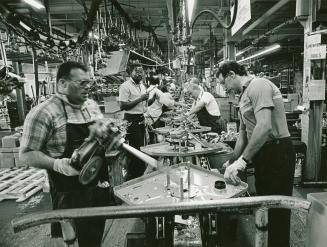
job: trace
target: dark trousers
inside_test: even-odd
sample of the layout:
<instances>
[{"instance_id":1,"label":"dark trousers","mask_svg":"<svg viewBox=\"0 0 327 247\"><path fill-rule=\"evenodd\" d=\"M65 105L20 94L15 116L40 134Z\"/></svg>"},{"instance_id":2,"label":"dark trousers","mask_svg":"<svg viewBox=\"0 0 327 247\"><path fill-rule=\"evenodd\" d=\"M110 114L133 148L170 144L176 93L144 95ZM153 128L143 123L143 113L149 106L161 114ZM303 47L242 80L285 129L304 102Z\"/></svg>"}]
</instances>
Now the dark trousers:
<instances>
[{"instance_id":1,"label":"dark trousers","mask_svg":"<svg viewBox=\"0 0 327 247\"><path fill-rule=\"evenodd\" d=\"M150 144L154 144L157 143L157 134L155 132L151 131L149 131ZM157 120L154 124L153 122L152 128L154 129L158 128L163 127L165 126L165 122L164 122L159 119L160 120Z\"/></svg>"},{"instance_id":2,"label":"dark trousers","mask_svg":"<svg viewBox=\"0 0 327 247\"><path fill-rule=\"evenodd\" d=\"M89 187L84 189L85 190L70 192L61 192L51 191L53 209L66 209L75 208L96 207L114 205L115 203L112 189L110 188ZM100 247L102 242L102 238L104 230L105 224L105 219L101 218L90 218L88 219L78 219L74 220L74 224L78 243L80 247ZM61 227L59 223L53 223L51 229L52 237L61 237L62 235Z\"/></svg>"},{"instance_id":3,"label":"dark trousers","mask_svg":"<svg viewBox=\"0 0 327 247\"><path fill-rule=\"evenodd\" d=\"M290 138L284 138L269 144L265 144L256 155L253 161L255 169L255 183L257 195L261 196L268 195L280 195L291 196L292 194L295 163L295 152ZM270 209L268 215L269 224L268 225L268 247L289 247L290 237L290 210L284 209Z\"/></svg>"},{"instance_id":4,"label":"dark trousers","mask_svg":"<svg viewBox=\"0 0 327 247\"><path fill-rule=\"evenodd\" d=\"M125 115L124 119L128 121L129 125L127 131L127 139L130 145L135 148L139 150L141 146L144 146L145 131L144 118L143 114L125 114ZM132 155L129 154L129 156L130 162L128 162L127 169L127 175L126 180L130 180L139 177L143 175L146 168L145 163Z\"/></svg>"}]
</instances>

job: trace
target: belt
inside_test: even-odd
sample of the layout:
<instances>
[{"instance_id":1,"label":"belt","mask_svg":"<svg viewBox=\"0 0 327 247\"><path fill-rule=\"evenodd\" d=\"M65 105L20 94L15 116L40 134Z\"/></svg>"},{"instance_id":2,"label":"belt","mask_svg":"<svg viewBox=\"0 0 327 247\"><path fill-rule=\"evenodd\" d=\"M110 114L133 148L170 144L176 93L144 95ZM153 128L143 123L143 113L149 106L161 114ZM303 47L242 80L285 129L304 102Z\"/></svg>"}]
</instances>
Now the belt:
<instances>
[{"instance_id":1,"label":"belt","mask_svg":"<svg viewBox=\"0 0 327 247\"><path fill-rule=\"evenodd\" d=\"M276 145L288 142L292 141L291 140L291 138L289 137L283 137L285 138L280 138L267 141L264 145L264 146L267 145L271 145L275 144Z\"/></svg>"}]
</instances>

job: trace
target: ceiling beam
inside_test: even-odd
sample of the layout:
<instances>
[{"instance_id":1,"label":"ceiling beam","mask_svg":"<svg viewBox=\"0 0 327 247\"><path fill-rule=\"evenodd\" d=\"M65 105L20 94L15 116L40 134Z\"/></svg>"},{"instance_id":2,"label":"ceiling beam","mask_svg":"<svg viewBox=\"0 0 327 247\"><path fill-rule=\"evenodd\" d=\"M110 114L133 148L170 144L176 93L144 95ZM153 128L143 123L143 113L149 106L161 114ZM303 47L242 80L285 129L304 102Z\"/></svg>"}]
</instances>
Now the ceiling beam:
<instances>
[{"instance_id":1,"label":"ceiling beam","mask_svg":"<svg viewBox=\"0 0 327 247\"><path fill-rule=\"evenodd\" d=\"M265 23L270 21L273 17L273 14L277 12L279 10L285 5L290 2L292 1L290 0L281 0L277 3L260 17L255 21L248 27L242 32L242 34L243 36L247 34L259 25L265 22Z\"/></svg>"}]
</instances>

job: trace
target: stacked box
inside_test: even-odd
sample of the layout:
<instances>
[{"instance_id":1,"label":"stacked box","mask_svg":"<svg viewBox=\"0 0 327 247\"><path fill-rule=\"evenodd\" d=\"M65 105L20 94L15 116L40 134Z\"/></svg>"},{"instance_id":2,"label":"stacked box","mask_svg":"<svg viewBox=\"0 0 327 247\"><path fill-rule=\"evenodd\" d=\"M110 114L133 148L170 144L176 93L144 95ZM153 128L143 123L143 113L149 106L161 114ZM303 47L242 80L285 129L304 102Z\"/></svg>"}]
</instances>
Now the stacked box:
<instances>
[{"instance_id":1,"label":"stacked box","mask_svg":"<svg viewBox=\"0 0 327 247\"><path fill-rule=\"evenodd\" d=\"M0 151L0 168L11 168L15 166L15 161L14 157L13 148L1 148Z\"/></svg>"},{"instance_id":2,"label":"stacked box","mask_svg":"<svg viewBox=\"0 0 327 247\"><path fill-rule=\"evenodd\" d=\"M20 136L16 134L17 135L4 136L2 139L2 148L0 148L0 168L11 168L17 166L25 166L26 164L22 161L19 160L19 140Z\"/></svg>"},{"instance_id":3,"label":"stacked box","mask_svg":"<svg viewBox=\"0 0 327 247\"><path fill-rule=\"evenodd\" d=\"M19 145L19 138L17 136L11 135L9 136L4 136L2 139L2 147L5 148L11 148L18 147Z\"/></svg>"}]
</instances>

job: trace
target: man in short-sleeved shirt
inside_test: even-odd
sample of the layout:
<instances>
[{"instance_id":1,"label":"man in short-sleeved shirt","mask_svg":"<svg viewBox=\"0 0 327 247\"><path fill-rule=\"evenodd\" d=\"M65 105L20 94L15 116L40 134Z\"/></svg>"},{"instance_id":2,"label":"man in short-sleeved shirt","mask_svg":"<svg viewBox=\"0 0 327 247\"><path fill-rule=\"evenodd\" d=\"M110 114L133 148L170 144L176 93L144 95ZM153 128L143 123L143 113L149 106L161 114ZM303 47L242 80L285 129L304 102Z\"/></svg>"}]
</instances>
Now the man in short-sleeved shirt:
<instances>
[{"instance_id":1,"label":"man in short-sleeved shirt","mask_svg":"<svg viewBox=\"0 0 327 247\"><path fill-rule=\"evenodd\" d=\"M239 105L240 124L239 135L231 159L224 164L226 168L224 176L227 183L238 184L240 180L237 172L245 170L248 164L252 163L255 169L255 181L256 193L261 196L268 195L282 195L291 196L292 194L295 163L295 154L287 125L285 111L281 94L277 87L270 81L264 78L255 78L247 73L243 66L234 61L223 63L219 69L218 76L220 80L228 89L241 93ZM270 209L268 227L269 231L268 238L268 247L289 247L290 217L290 210L284 209Z\"/></svg>"},{"instance_id":2,"label":"man in short-sleeved shirt","mask_svg":"<svg viewBox=\"0 0 327 247\"><path fill-rule=\"evenodd\" d=\"M269 136L267 142L277 138L278 139L290 136L288 129L287 124L283 101L281 93L277 87L273 83L266 79L262 78L255 78L243 84L244 90L239 102L241 119L246 127L246 131L249 141L256 125L256 121L255 114L259 111L264 108L271 108L272 110L271 114L272 124L272 129Z\"/></svg>"},{"instance_id":3,"label":"man in short-sleeved shirt","mask_svg":"<svg viewBox=\"0 0 327 247\"><path fill-rule=\"evenodd\" d=\"M211 131L219 133L225 129L225 125L223 120L221 119L219 106L214 97L211 93L205 92L197 85L193 83L190 83L187 89L191 94L194 99L194 102L192 107L186 115L187 117L193 114L197 115L200 125L203 126L211 127Z\"/></svg>"},{"instance_id":4,"label":"man in short-sleeved shirt","mask_svg":"<svg viewBox=\"0 0 327 247\"><path fill-rule=\"evenodd\" d=\"M33 108L26 117L20 149L20 158L32 166L39 168L47 169L50 185L50 192L53 209L60 209L103 206L107 206L113 197L110 198L110 189L96 184L104 179L108 179L108 171L107 166L103 165L98 177L91 183L86 186L79 182L79 171L72 167L71 162L71 157L75 149L80 147L84 142L85 138L95 137L100 138L104 136L106 129L102 133L103 122L99 120L103 117L97 104L88 98L88 92L90 80L85 66L76 62L69 61L64 63L59 66L57 74L57 94L41 104ZM105 224L105 219L80 219L73 222L76 229L76 236L79 246L100 246ZM51 233L52 237L62 237L62 232L61 227L59 223L53 223L51 226ZM104 160L104 153L98 156Z\"/></svg>"},{"instance_id":5,"label":"man in short-sleeved shirt","mask_svg":"<svg viewBox=\"0 0 327 247\"><path fill-rule=\"evenodd\" d=\"M144 113L146 110L146 105L148 97L145 86L143 85L142 80L144 76L144 72L142 67L138 65L132 65L130 69L131 71L131 78L126 81L120 86L119 91L119 101L121 110L125 110L124 119L128 121L129 125L127 131L127 139L132 147L138 149L142 146L144 146L145 130L144 117ZM134 156L130 156L130 162L127 167L127 180L128 180L142 176L144 172L146 167L144 163L140 160Z\"/></svg>"}]
</instances>

